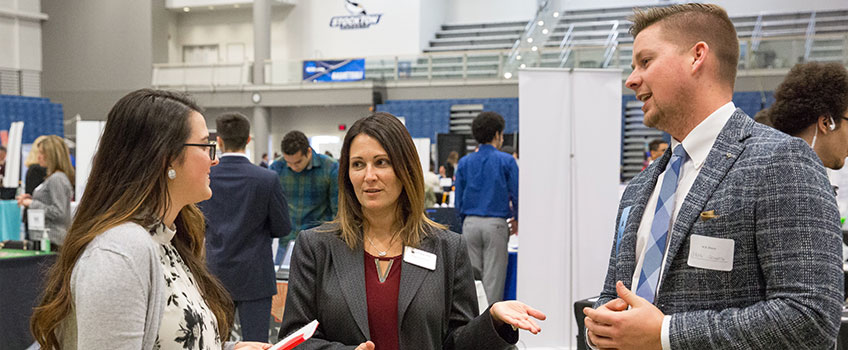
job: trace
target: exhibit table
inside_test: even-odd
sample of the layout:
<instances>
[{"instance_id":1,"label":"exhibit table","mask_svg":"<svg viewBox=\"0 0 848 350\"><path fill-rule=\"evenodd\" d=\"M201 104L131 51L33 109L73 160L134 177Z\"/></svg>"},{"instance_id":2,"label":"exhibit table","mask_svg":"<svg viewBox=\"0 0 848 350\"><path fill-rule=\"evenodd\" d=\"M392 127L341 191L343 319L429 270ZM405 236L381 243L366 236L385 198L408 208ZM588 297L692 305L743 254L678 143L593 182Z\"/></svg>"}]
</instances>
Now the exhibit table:
<instances>
[{"instance_id":1,"label":"exhibit table","mask_svg":"<svg viewBox=\"0 0 848 350\"><path fill-rule=\"evenodd\" d=\"M29 329L29 322L33 309L39 302L47 270L55 261L56 255L52 253L43 253L35 251L0 249L0 316L0 350L16 350L25 349L34 342Z\"/></svg>"}]
</instances>

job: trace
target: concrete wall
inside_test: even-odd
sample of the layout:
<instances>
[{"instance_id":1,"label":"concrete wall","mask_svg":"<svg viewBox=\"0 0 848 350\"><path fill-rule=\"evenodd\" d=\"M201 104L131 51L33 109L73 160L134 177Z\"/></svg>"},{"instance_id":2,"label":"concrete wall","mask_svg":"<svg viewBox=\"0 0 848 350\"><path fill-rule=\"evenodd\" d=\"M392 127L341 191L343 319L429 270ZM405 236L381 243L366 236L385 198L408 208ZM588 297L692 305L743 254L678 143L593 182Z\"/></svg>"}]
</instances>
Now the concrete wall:
<instances>
[{"instance_id":1,"label":"concrete wall","mask_svg":"<svg viewBox=\"0 0 848 350\"><path fill-rule=\"evenodd\" d=\"M43 25L43 86L44 96L63 104L66 118L71 118L77 114L88 120L104 119L113 104L129 91L150 86L153 59L152 46L152 5L151 1L42 0L42 11L51 17Z\"/></svg>"}]
</instances>

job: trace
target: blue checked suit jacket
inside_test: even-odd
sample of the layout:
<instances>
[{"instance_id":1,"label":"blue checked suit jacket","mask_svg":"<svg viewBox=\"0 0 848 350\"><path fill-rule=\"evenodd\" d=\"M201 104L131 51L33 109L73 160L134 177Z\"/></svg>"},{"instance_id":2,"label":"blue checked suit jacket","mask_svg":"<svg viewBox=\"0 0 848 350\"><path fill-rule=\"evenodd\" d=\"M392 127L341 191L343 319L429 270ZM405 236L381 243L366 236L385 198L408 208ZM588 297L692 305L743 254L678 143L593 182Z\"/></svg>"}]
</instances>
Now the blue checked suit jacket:
<instances>
[{"instance_id":1,"label":"blue checked suit jacket","mask_svg":"<svg viewBox=\"0 0 848 350\"><path fill-rule=\"evenodd\" d=\"M834 349L839 328L843 291L839 215L833 191L819 158L805 142L755 122L738 108L720 133L673 224L664 271L655 304L664 314L672 316L669 331L672 349ZM616 298L615 284L619 279L630 289L636 263L635 247L637 231L647 202L670 157L670 149L663 156L631 181L622 197L617 224L623 225L620 237L613 246L604 288L596 307ZM687 263L691 238L693 234L734 240L733 270L726 272L691 267ZM715 218L702 220L699 213L714 210ZM625 220L620 213L630 211Z\"/></svg>"}]
</instances>

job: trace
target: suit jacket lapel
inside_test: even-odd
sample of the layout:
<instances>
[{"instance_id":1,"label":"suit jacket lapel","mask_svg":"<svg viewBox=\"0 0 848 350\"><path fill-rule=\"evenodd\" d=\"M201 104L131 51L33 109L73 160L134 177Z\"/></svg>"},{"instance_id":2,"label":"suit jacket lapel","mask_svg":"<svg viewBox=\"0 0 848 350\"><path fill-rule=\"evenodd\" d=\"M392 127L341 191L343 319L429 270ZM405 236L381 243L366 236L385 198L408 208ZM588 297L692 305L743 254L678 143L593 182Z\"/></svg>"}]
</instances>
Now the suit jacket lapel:
<instances>
[{"instance_id":1,"label":"suit jacket lapel","mask_svg":"<svg viewBox=\"0 0 848 350\"><path fill-rule=\"evenodd\" d=\"M362 248L357 248L352 251L340 239L337 243L332 245L333 266L340 284L344 297L356 323L366 339L370 339L370 332L368 324L367 305L367 301L365 285L364 260L364 254Z\"/></svg>"},{"instance_id":2,"label":"suit jacket lapel","mask_svg":"<svg viewBox=\"0 0 848 350\"><path fill-rule=\"evenodd\" d=\"M745 148L744 140L750 136L754 120L744 114L741 109L737 109L719 134L686 198L683 203L674 223L666 260L661 277L661 286L674 259L682 243L689 234L690 230L718 185L722 180Z\"/></svg>"},{"instance_id":3,"label":"suit jacket lapel","mask_svg":"<svg viewBox=\"0 0 848 350\"><path fill-rule=\"evenodd\" d=\"M642 183L634 183L631 185L636 185L634 194L626 196L629 198L635 198L635 203L629 204L633 206L630 212L621 244L619 256L625 253L635 256L633 259L617 259L619 275L617 279L623 281L628 288L632 288L632 277L635 272L636 260L635 252L637 240L637 234L647 204L653 192L660 174L664 171L671 156L671 149L669 148L663 155L655 161L656 164L651 166L644 170L644 174L640 179Z\"/></svg>"},{"instance_id":4,"label":"suit jacket lapel","mask_svg":"<svg viewBox=\"0 0 848 350\"><path fill-rule=\"evenodd\" d=\"M409 263L404 260L402 264L398 301L398 324L399 330L404 318L405 313L428 273L434 272ZM438 259L442 258L434 248L435 240L425 237L417 248L437 255ZM442 264L437 259L437 266Z\"/></svg>"}]
</instances>

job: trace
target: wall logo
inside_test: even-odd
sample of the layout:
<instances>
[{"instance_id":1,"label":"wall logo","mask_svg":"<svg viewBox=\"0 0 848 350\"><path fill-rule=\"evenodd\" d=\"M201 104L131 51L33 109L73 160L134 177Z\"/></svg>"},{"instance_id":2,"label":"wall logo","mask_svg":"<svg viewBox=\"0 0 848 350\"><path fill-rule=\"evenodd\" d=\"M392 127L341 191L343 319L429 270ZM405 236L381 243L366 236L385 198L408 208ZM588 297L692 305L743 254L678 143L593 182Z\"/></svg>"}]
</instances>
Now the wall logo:
<instances>
[{"instance_id":1,"label":"wall logo","mask_svg":"<svg viewBox=\"0 0 848 350\"><path fill-rule=\"evenodd\" d=\"M330 27L337 27L342 30L351 29L366 29L373 25L378 24L383 14L368 14L364 7L360 4L352 0L344 0L346 9L350 15L346 16L335 16L330 19Z\"/></svg>"}]
</instances>

